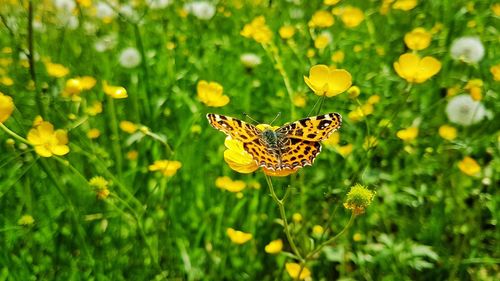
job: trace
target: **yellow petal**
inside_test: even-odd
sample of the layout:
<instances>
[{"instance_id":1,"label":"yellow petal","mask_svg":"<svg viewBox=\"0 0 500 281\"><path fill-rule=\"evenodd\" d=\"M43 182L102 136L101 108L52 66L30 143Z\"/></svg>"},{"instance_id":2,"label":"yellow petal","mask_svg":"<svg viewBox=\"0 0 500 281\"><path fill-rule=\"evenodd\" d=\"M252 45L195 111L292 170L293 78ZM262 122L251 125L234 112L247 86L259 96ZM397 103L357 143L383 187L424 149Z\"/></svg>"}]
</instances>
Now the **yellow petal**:
<instances>
[{"instance_id":1,"label":"yellow petal","mask_svg":"<svg viewBox=\"0 0 500 281\"><path fill-rule=\"evenodd\" d=\"M341 69L336 69L332 71L331 71L329 76L330 78L328 83L329 87L327 95L329 97L337 95L347 90L352 84L352 77L350 73L345 70Z\"/></svg>"},{"instance_id":2,"label":"yellow petal","mask_svg":"<svg viewBox=\"0 0 500 281\"><path fill-rule=\"evenodd\" d=\"M34 147L36 153L41 156L44 157L50 157L52 156L52 152L43 145L38 145Z\"/></svg>"},{"instance_id":3,"label":"yellow petal","mask_svg":"<svg viewBox=\"0 0 500 281\"><path fill-rule=\"evenodd\" d=\"M67 154L70 151L68 146L66 145L53 145L55 146L51 146L51 150L53 154L60 156Z\"/></svg>"}]
</instances>

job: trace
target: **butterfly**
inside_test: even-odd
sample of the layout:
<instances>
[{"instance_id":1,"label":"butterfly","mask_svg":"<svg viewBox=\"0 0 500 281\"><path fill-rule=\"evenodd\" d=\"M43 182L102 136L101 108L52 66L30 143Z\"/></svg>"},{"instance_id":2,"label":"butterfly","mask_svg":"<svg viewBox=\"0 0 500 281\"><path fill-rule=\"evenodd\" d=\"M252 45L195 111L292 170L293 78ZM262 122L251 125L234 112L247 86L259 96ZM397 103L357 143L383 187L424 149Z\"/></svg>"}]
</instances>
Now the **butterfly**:
<instances>
[{"instance_id":1,"label":"butterfly","mask_svg":"<svg viewBox=\"0 0 500 281\"><path fill-rule=\"evenodd\" d=\"M321 146L320 142L327 139L333 132L340 128L342 121L341 115L337 113L332 113L306 118L287 124L275 129L268 125L262 130L251 124L232 117L217 114L209 113L207 119L212 127L223 132L232 138L243 143L244 148L253 158L256 162L258 166L274 171L289 169L295 170L312 164L321 150Z\"/></svg>"}]
</instances>

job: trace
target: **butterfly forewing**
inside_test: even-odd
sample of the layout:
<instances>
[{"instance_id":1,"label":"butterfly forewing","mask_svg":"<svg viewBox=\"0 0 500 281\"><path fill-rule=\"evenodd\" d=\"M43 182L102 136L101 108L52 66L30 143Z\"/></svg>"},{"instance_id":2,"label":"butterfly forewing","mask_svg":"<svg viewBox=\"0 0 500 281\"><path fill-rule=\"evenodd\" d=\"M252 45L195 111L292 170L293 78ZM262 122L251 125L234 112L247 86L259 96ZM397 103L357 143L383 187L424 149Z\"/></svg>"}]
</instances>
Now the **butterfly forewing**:
<instances>
[{"instance_id":1,"label":"butterfly forewing","mask_svg":"<svg viewBox=\"0 0 500 281\"><path fill-rule=\"evenodd\" d=\"M277 128L277 133L288 137L317 142L325 140L335 131L340 128L342 121L341 115L337 113L330 113L328 114L322 115L306 118L284 125L278 129Z\"/></svg>"},{"instance_id":2,"label":"butterfly forewing","mask_svg":"<svg viewBox=\"0 0 500 281\"><path fill-rule=\"evenodd\" d=\"M238 119L222 115L214 114L210 113L206 115L211 126L218 130L219 130L230 136L234 139L243 142L243 143L250 142L260 137L260 130L253 125L245 122Z\"/></svg>"}]
</instances>

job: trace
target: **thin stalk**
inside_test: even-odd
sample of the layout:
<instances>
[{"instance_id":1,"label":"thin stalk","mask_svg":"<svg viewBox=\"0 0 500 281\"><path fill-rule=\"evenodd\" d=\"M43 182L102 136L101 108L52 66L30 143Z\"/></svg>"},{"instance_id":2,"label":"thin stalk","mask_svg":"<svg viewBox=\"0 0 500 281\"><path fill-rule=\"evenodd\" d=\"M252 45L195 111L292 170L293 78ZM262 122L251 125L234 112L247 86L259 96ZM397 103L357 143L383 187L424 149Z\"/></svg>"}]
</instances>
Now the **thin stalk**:
<instances>
[{"instance_id":1,"label":"thin stalk","mask_svg":"<svg viewBox=\"0 0 500 281\"><path fill-rule=\"evenodd\" d=\"M133 26L136 39L136 44L142 58L141 67L144 84L146 95L143 99L144 103L145 111L145 117L149 120L151 116L151 108L150 104L149 99L152 95L151 91L151 87L149 81L149 72L147 64L147 58L140 30L138 24L134 22Z\"/></svg>"},{"instance_id":2,"label":"thin stalk","mask_svg":"<svg viewBox=\"0 0 500 281\"><path fill-rule=\"evenodd\" d=\"M297 246L296 245L290 232L287 218L285 210L284 201L283 199L279 199L276 194L270 177L269 176L265 174L266 181L268 185L272 198L276 203L278 206L280 213L280 215L283 221L284 231L291 247L296 256L297 256L302 262L303 258L299 251Z\"/></svg>"},{"instance_id":3,"label":"thin stalk","mask_svg":"<svg viewBox=\"0 0 500 281\"><path fill-rule=\"evenodd\" d=\"M11 136L17 140L26 144L31 145L31 143L26 139L20 136L16 133L11 130L2 123L0 123L0 128L6 132L7 134Z\"/></svg>"},{"instance_id":4,"label":"thin stalk","mask_svg":"<svg viewBox=\"0 0 500 281\"><path fill-rule=\"evenodd\" d=\"M34 84L35 91L36 97L35 99L37 104L39 114L45 117L45 111L43 105L41 93L39 90L36 75L35 65L34 58L34 46L33 42L34 42L33 19L33 2L30 0L28 3L28 47L29 55L28 53L29 69L31 78Z\"/></svg>"},{"instance_id":5,"label":"thin stalk","mask_svg":"<svg viewBox=\"0 0 500 281\"><path fill-rule=\"evenodd\" d=\"M122 156L122 149L120 141L118 126L118 120L117 122L116 112L114 104L114 100L110 97L108 97L109 108L111 121L112 138L113 146L113 150L115 158L118 175L122 175L122 165L123 161Z\"/></svg>"}]
</instances>

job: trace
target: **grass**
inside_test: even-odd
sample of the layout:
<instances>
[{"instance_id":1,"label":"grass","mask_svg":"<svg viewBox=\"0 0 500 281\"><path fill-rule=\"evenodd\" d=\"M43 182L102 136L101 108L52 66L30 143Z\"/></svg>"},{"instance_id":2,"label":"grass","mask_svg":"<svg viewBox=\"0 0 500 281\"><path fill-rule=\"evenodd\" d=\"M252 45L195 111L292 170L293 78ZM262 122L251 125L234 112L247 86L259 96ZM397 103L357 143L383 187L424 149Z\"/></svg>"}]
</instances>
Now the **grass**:
<instances>
[{"instance_id":1,"label":"grass","mask_svg":"<svg viewBox=\"0 0 500 281\"><path fill-rule=\"evenodd\" d=\"M491 1L419 1L416 7L407 11L391 8L383 15L380 1L342 1L331 8L320 1L217 1L215 15L206 21L184 11L182 2L157 10L140 1L130 3L134 16L112 1L102 1L113 7L110 18L99 18L99 1L81 1L68 13L50 1L2 1L0 32L0 92L12 98L16 108L0 127L0 249L0 280L293 280L286 268L287 263L299 263L302 272L310 269L312 280L499 280L498 216L500 163L499 159L498 82L490 69L499 64L498 5ZM211 112L244 119L243 112L266 124L280 111L276 126L320 113L339 112L343 117L338 144L326 143L313 165L286 177L268 177L259 170L246 175L232 170L224 160L224 135L210 127L204 115ZM361 93L356 97L347 93L327 98L317 97L303 80L311 66L324 64L347 70ZM481 79L482 103L490 115L470 127L451 122L445 111L453 94L469 94L466 84L473 79ZM37 115L68 133L70 153L42 158L27 137ZM435 57L442 64L439 73L422 83L409 83L395 72L393 63L406 52ZM364 18L358 27L348 28L337 14L333 26L312 28L307 24L315 12L350 5L361 8ZM486 51L483 59L473 64L452 59L449 52L453 40L469 34L480 39ZM377 192L373 203L357 216L343 206L351 186L359 183ZM197 96L197 83L202 80L219 82L231 102L219 108L206 106ZM261 44L239 32L257 16L263 16L272 34L271 42ZM433 31L430 46L420 51L409 50L403 39L405 34L418 27ZM86 75L95 78L97 84L74 100L63 95L68 79ZM170 177L148 169L156 160L178 160L183 166ZM245 182L246 188L237 194L217 187L215 181L224 175ZM120 54L124 48L134 47L142 58L138 65L128 69L120 63ZM103 92L103 82L126 88L128 98L114 99ZM233 243L225 231L230 227L253 235L251 240L242 244ZM59 78L49 74L46 65L48 60L66 67L70 72ZM266 253L263 247L276 238L283 240L283 249L277 256ZM262 61L254 67L245 67L239 60L243 53L255 53ZM469 174L458 166L468 156L477 162L481 171ZM457 129L457 137L448 141L437 133L442 125L450 125ZM418 126L418 136L405 142L397 136L399 130ZM373 111L354 118L356 108L367 104L376 95L381 100L373 104ZM314 39L326 31L333 38L324 49L314 48ZM278 30L286 24L296 27L292 39L281 39ZM95 45L111 34L115 42L106 51L97 51ZM129 120L137 127L131 134L124 131L119 122ZM109 183L99 190L91 181L98 175ZM93 115L88 112L97 101L102 104L102 113ZM331 57L340 50L344 53L343 61L333 62ZM101 135L93 140L86 135L94 127ZM340 146L352 145L352 152L341 154ZM376 146L367 148L366 139L375 138ZM304 106L296 101L297 96L306 100Z\"/></svg>"}]
</instances>

